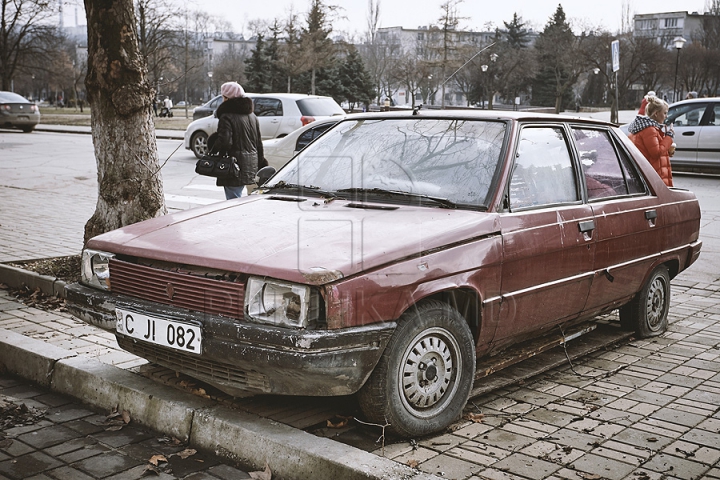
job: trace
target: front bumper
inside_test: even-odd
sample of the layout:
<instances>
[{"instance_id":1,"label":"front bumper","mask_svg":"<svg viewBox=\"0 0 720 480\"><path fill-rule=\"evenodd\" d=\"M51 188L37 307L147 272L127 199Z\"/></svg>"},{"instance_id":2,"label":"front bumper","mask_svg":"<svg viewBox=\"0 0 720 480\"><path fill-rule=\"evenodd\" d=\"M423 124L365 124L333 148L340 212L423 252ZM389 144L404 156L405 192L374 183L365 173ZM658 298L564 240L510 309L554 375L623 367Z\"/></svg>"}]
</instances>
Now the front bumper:
<instances>
[{"instance_id":1,"label":"front bumper","mask_svg":"<svg viewBox=\"0 0 720 480\"><path fill-rule=\"evenodd\" d=\"M396 327L394 322L336 330L301 330L239 321L234 319L194 312L108 293L78 284L66 286L67 306L72 314L86 322L114 332L121 347L150 361L206 382L233 396L264 393L291 395L325 396L354 394L365 382L377 363ZM190 354L128 337L115 331L115 306L176 320L201 324L203 333L203 351L201 355Z\"/></svg>"}]
</instances>

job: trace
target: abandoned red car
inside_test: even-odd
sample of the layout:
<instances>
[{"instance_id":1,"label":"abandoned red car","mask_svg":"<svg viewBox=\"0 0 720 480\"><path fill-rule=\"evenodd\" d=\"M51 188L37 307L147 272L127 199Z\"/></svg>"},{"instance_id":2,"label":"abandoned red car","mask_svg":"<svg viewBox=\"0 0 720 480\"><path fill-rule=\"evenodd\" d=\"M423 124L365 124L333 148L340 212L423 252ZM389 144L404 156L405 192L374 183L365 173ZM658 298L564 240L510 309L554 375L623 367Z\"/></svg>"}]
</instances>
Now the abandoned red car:
<instances>
[{"instance_id":1,"label":"abandoned red car","mask_svg":"<svg viewBox=\"0 0 720 480\"><path fill-rule=\"evenodd\" d=\"M699 258L700 209L695 195L687 190L666 187L650 165L620 131L610 124L579 118L518 112L417 111L405 113L365 114L347 117L303 150L252 195L138 223L92 238L83 253L83 281L67 287L71 312L88 322L115 331L119 346L150 361L192 376L237 396L262 393L330 396L356 393L366 417L407 437L442 430L460 416L473 384L477 359L512 349L513 345L553 330L564 329L619 308L621 323L641 336L659 335L666 329L671 279Z\"/></svg>"}]
</instances>

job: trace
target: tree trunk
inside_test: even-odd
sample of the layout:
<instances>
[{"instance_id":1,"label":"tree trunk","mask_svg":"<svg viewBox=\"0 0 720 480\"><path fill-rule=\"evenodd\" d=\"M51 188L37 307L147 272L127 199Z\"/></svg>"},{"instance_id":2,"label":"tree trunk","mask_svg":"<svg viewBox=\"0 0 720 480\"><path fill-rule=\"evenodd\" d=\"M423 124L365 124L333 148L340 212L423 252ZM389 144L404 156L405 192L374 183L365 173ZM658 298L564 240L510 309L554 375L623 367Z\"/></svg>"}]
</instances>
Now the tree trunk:
<instances>
[{"instance_id":1,"label":"tree trunk","mask_svg":"<svg viewBox=\"0 0 720 480\"><path fill-rule=\"evenodd\" d=\"M85 83L91 108L91 126L98 173L98 198L95 212L85 225L85 242L94 236L126 225L166 214L166 210L151 107L155 92L147 80L146 66L138 48L136 27L132 0L85 0L88 34L88 69Z\"/></svg>"}]
</instances>

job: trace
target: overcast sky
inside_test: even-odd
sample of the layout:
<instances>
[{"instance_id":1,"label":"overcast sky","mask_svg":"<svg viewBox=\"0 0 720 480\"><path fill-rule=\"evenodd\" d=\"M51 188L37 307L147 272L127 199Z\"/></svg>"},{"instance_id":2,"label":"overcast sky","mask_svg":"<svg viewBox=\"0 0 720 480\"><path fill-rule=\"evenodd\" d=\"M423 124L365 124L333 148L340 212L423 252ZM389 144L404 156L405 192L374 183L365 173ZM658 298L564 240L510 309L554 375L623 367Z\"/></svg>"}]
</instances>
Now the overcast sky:
<instances>
[{"instance_id":1,"label":"overcast sky","mask_svg":"<svg viewBox=\"0 0 720 480\"><path fill-rule=\"evenodd\" d=\"M458 6L458 15L467 18L461 22L461 27L478 31L483 30L488 21L502 28L504 21L510 21L516 11L526 23L541 31L560 3L572 24L600 26L614 33L621 28L623 5L628 5L631 13L651 13L680 11L703 12L707 0L528 0L520 1L466 0ZM311 0L212 0L202 3L200 8L212 14L220 15L231 21L237 32L244 30L247 35L247 22L256 19L286 18L291 8L298 13L306 13ZM436 23L441 14L440 5L445 0L380 0L380 27L400 26L411 28ZM367 30L368 0L325 0L324 4L339 5L344 9L340 12L345 18L334 23L334 30L358 35Z\"/></svg>"},{"instance_id":2,"label":"overcast sky","mask_svg":"<svg viewBox=\"0 0 720 480\"><path fill-rule=\"evenodd\" d=\"M504 21L512 21L513 13L517 13L528 26L541 31L560 3L573 27L591 26L603 28L611 32L617 32L621 27L624 6L628 6L631 14L684 11L701 13L705 8L707 0L528 0L521 1L485 0L466 0L458 6L458 15L466 18L461 21L461 28L482 31L489 24L502 27ZM202 10L230 21L236 32L250 34L248 25L251 21L259 19L270 21L275 18L285 20L291 10L304 17L311 0L176 0L178 4L187 2L190 9ZM380 27L400 26L410 28L436 23L441 15L440 5L445 0L380 0ZM325 5L341 5L340 16L333 24L334 32L354 35L359 38L367 29L368 0L324 0ZM64 24L70 26L86 23L81 0L65 0Z\"/></svg>"}]
</instances>

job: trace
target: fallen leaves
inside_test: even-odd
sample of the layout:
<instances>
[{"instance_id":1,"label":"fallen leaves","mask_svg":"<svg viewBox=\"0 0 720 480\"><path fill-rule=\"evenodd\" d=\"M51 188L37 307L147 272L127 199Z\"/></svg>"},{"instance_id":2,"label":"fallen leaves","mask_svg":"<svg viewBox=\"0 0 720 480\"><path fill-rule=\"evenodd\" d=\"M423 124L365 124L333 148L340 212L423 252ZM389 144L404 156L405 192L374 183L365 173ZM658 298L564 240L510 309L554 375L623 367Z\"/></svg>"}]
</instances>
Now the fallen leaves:
<instances>
[{"instance_id":1,"label":"fallen leaves","mask_svg":"<svg viewBox=\"0 0 720 480\"><path fill-rule=\"evenodd\" d=\"M119 407L115 407L111 412L106 418L103 424L107 426L105 429L107 431L118 431L131 422L131 418L130 413L126 410L119 410Z\"/></svg>"},{"instance_id":2,"label":"fallen leaves","mask_svg":"<svg viewBox=\"0 0 720 480\"><path fill-rule=\"evenodd\" d=\"M266 462L264 471L259 471L249 472L250 477L254 480L272 480L272 473L270 468L267 462Z\"/></svg>"},{"instance_id":3,"label":"fallen leaves","mask_svg":"<svg viewBox=\"0 0 720 480\"><path fill-rule=\"evenodd\" d=\"M197 450L189 448L186 448L186 449L178 453L174 454L174 455L178 456L184 460L191 456L196 454Z\"/></svg>"},{"instance_id":4,"label":"fallen leaves","mask_svg":"<svg viewBox=\"0 0 720 480\"><path fill-rule=\"evenodd\" d=\"M345 416L337 415L327 420L326 423L327 428L337 429L346 427L350 421L355 417L351 416Z\"/></svg>"},{"instance_id":5,"label":"fallen leaves","mask_svg":"<svg viewBox=\"0 0 720 480\"><path fill-rule=\"evenodd\" d=\"M41 410L29 407L24 403L16 403L6 398L0 398L0 432L12 427L21 426L27 426L35 424L45 417L45 410Z\"/></svg>"},{"instance_id":6,"label":"fallen leaves","mask_svg":"<svg viewBox=\"0 0 720 480\"><path fill-rule=\"evenodd\" d=\"M481 413L476 413L470 412L463 415L463 419L469 420L470 421L474 423L480 423L484 420L485 415Z\"/></svg>"}]
</instances>

